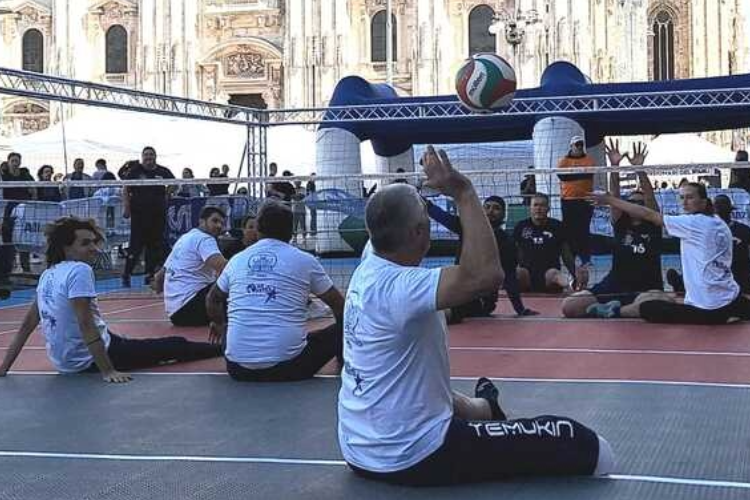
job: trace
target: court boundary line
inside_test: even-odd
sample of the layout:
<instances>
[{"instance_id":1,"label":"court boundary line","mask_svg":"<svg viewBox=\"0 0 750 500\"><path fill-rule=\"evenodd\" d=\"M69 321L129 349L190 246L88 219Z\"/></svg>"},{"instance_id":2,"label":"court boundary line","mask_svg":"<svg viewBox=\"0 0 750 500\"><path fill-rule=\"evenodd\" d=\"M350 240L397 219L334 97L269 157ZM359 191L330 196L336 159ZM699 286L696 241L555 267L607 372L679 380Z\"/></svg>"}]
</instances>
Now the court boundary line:
<instances>
[{"instance_id":1,"label":"court boundary line","mask_svg":"<svg viewBox=\"0 0 750 500\"><path fill-rule=\"evenodd\" d=\"M157 305L162 305L164 301L158 301L153 303L122 309L112 311L102 312L101 315L106 316L113 314L117 314L122 313L143 309ZM18 328L14 328L16 329L0 331L0 335L18 332Z\"/></svg>"},{"instance_id":2,"label":"court boundary line","mask_svg":"<svg viewBox=\"0 0 750 500\"><path fill-rule=\"evenodd\" d=\"M149 462L191 462L214 463L265 464L283 465L332 466L343 467L348 466L344 460L264 457L201 456L181 455L150 455L46 452L10 451L0 450L0 458L27 458L107 461ZM641 475L612 474L607 476L581 476L581 478L588 479L642 482L688 486L694 486L714 488L741 489L750 489L750 483L737 481Z\"/></svg>"},{"instance_id":3,"label":"court boundary line","mask_svg":"<svg viewBox=\"0 0 750 500\"><path fill-rule=\"evenodd\" d=\"M636 355L670 355L693 356L746 357L750 357L750 352L743 351L739 352L719 351L701 351L646 349L619 349L597 348L559 348L511 347L477 346L453 346L448 349L455 351L498 352L544 353L577 354L613 354Z\"/></svg>"},{"instance_id":4,"label":"court boundary line","mask_svg":"<svg viewBox=\"0 0 750 500\"><path fill-rule=\"evenodd\" d=\"M738 383L681 381L657 380L602 379L578 379L562 378L558 379L544 378L494 377L489 377L494 381L516 383L561 383L570 384L639 385L715 388L740 389L746 390L750 388L750 384ZM162 372L147 371L132 371L133 376L214 376L229 377L225 371ZM81 374L64 374L53 371L12 371L7 374L17 376L58 376L73 377ZM463 381L476 382L478 377L452 376L450 381ZM340 379L340 375L320 374L314 376L314 379Z\"/></svg>"},{"instance_id":5,"label":"court boundary line","mask_svg":"<svg viewBox=\"0 0 750 500\"><path fill-rule=\"evenodd\" d=\"M701 351L662 350L624 349L582 348L543 348L521 347L496 347L474 346L458 346L448 348L452 351L481 352L536 353L561 354L599 354L632 355L696 356L709 357L725 357L750 358L750 352ZM45 346L25 346L22 350L46 350ZM0 350L7 350L11 346L0 346Z\"/></svg>"}]
</instances>

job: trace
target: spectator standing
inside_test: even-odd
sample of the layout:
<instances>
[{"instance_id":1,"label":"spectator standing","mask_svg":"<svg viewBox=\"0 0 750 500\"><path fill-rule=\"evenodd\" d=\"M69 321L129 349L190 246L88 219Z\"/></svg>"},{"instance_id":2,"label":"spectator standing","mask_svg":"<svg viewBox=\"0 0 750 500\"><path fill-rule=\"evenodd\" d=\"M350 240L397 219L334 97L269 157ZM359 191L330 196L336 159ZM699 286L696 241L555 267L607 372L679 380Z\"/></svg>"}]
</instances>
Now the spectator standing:
<instances>
[{"instance_id":1,"label":"spectator standing","mask_svg":"<svg viewBox=\"0 0 750 500\"><path fill-rule=\"evenodd\" d=\"M83 158L75 158L73 166L74 172L65 176L63 181L77 181L92 180L92 177L84 173L85 164ZM81 186L75 186L67 188L67 199L78 199L88 197L91 193L89 189Z\"/></svg>"},{"instance_id":2,"label":"spectator standing","mask_svg":"<svg viewBox=\"0 0 750 500\"><path fill-rule=\"evenodd\" d=\"M534 174L527 174L521 182L520 187L520 192L523 199L523 205L530 206L532 196L537 193L536 186L536 178ZM527 168L531 170L535 167L532 165Z\"/></svg>"},{"instance_id":3,"label":"spectator standing","mask_svg":"<svg viewBox=\"0 0 750 500\"><path fill-rule=\"evenodd\" d=\"M208 191L205 186L197 184L182 184L179 188L175 196L186 198L191 198L204 196ZM194 174L191 168L185 167L182 172L182 179L194 179Z\"/></svg>"},{"instance_id":4,"label":"spectator standing","mask_svg":"<svg viewBox=\"0 0 750 500\"><path fill-rule=\"evenodd\" d=\"M105 174L109 172L107 167L106 160L102 158L96 160L95 165L96 169L92 176L93 180L102 180Z\"/></svg>"},{"instance_id":5,"label":"spectator standing","mask_svg":"<svg viewBox=\"0 0 750 500\"><path fill-rule=\"evenodd\" d=\"M59 187L54 186L52 187L41 187L37 188L37 200L47 202L60 202L62 199L62 194ZM48 165L44 165L38 170L37 174L38 180L42 182L51 182L54 174L54 170L52 166Z\"/></svg>"},{"instance_id":6,"label":"spectator standing","mask_svg":"<svg viewBox=\"0 0 750 500\"><path fill-rule=\"evenodd\" d=\"M209 196L215 196L228 195L229 184L208 184ZM209 177L212 179L226 177L221 174L220 169L215 167L210 170Z\"/></svg>"},{"instance_id":7,"label":"spectator standing","mask_svg":"<svg viewBox=\"0 0 750 500\"><path fill-rule=\"evenodd\" d=\"M6 244L11 244L14 225L15 218L11 216L14 209L20 202L31 200L33 199L33 189L28 187L10 188L3 188L3 198L7 201L3 215L2 234L2 241ZM7 170L2 175L3 182L33 182L34 179L28 174L28 170L21 167L22 159L21 155L16 152L10 152L7 157ZM12 263L14 259L15 249L12 245L3 251L9 253L9 255L4 255L2 260L6 263L10 263L10 269L4 269L0 274L7 275L12 269ZM19 252L22 270L25 272L30 272L29 252Z\"/></svg>"},{"instance_id":8,"label":"spectator standing","mask_svg":"<svg viewBox=\"0 0 750 500\"><path fill-rule=\"evenodd\" d=\"M732 168L730 174L729 188L740 188L750 192L750 169L746 168ZM736 152L735 163L743 163L748 167L748 152L744 150L739 150Z\"/></svg>"},{"instance_id":9,"label":"spectator standing","mask_svg":"<svg viewBox=\"0 0 750 500\"><path fill-rule=\"evenodd\" d=\"M314 236L317 232L317 209L311 208L310 211L310 234ZM316 176L315 172L310 174L310 178L306 186L306 190L308 195L314 194L316 191L315 175Z\"/></svg>"},{"instance_id":10,"label":"spectator standing","mask_svg":"<svg viewBox=\"0 0 750 500\"><path fill-rule=\"evenodd\" d=\"M165 256L164 234L168 201L168 188L165 184L156 186L126 186L123 190L123 218L131 218L131 229L129 249L122 280L123 286L130 287L132 271L140 258L141 252L145 250L145 271L147 276L146 280L149 284L158 268L163 263ZM143 148L141 162L130 162L126 180L165 179L174 179L174 176L169 169L157 164L157 153L153 147L149 146Z\"/></svg>"},{"instance_id":11,"label":"spectator standing","mask_svg":"<svg viewBox=\"0 0 750 500\"><path fill-rule=\"evenodd\" d=\"M294 240L296 241L298 236L301 236L302 240L306 240L307 227L306 220L306 208L305 204L306 192L305 188L301 186L301 181L294 181L295 192L292 198L293 224L293 228Z\"/></svg>"}]
</instances>

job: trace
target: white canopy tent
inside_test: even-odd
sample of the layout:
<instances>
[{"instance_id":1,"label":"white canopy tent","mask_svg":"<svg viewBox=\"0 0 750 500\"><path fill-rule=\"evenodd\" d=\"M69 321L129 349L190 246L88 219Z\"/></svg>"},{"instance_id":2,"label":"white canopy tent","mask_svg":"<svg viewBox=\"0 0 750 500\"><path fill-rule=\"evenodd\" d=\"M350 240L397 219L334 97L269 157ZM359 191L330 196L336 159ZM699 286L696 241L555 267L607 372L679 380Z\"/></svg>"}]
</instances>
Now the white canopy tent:
<instances>
[{"instance_id":1,"label":"white canopy tent","mask_svg":"<svg viewBox=\"0 0 750 500\"><path fill-rule=\"evenodd\" d=\"M706 163L725 163L734 161L734 154L731 150L722 148L710 142L696 134L662 134L648 144L649 155L646 160L647 165L685 164Z\"/></svg>"},{"instance_id":2,"label":"white canopy tent","mask_svg":"<svg viewBox=\"0 0 750 500\"><path fill-rule=\"evenodd\" d=\"M157 150L159 163L170 168L178 178L183 167L191 167L197 178L207 178L211 168L226 164L230 166L232 175L238 175L248 134L243 126L99 108L79 108L73 117L37 133L12 139L9 147L24 155L24 164L33 169L44 164L54 165L56 172L64 172L66 163L71 171L73 159L80 157L86 161L86 172L91 173L96 159L105 157L111 170L115 171L126 161L139 158L143 147L150 144ZM290 170L296 175L306 175L314 170L315 133L300 126L268 128L268 161L277 163L281 170ZM247 169L240 173L247 176Z\"/></svg>"}]
</instances>

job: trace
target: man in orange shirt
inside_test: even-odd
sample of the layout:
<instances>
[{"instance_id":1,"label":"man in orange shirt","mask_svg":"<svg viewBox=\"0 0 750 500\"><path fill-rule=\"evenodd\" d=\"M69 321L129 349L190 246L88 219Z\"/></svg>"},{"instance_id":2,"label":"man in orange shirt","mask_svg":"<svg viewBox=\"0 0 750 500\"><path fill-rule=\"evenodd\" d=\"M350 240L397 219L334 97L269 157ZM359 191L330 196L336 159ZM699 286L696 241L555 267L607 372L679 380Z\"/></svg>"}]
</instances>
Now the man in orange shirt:
<instances>
[{"instance_id":1,"label":"man in orange shirt","mask_svg":"<svg viewBox=\"0 0 750 500\"><path fill-rule=\"evenodd\" d=\"M593 191L594 174L581 173L573 174L558 174L560 185L563 229L574 253L579 257L583 266L588 266L591 260L590 239L589 229L594 208L586 199L587 193ZM558 169L572 168L593 167L595 163L594 159L586 154L584 137L580 136L575 136L571 139L569 153L558 162Z\"/></svg>"}]
</instances>

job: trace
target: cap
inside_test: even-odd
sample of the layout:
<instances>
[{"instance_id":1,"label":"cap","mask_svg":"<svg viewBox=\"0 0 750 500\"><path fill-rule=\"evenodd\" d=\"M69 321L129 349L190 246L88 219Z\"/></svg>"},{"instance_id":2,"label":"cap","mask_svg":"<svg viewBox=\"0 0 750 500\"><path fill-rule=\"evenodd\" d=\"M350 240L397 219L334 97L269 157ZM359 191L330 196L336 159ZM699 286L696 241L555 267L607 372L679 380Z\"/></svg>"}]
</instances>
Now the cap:
<instances>
[{"instance_id":1,"label":"cap","mask_svg":"<svg viewBox=\"0 0 750 500\"><path fill-rule=\"evenodd\" d=\"M585 146L585 143L584 138L581 136L573 136L571 139L569 144L572 145L573 145L579 142L583 142Z\"/></svg>"}]
</instances>

